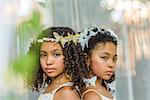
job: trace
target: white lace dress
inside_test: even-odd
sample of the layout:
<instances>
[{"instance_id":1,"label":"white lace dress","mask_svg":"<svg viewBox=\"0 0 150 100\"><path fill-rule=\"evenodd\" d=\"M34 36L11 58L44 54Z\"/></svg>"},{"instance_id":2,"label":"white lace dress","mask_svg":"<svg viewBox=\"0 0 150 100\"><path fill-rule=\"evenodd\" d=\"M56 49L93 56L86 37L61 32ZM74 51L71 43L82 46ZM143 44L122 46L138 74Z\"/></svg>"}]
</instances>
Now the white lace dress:
<instances>
[{"instance_id":1,"label":"white lace dress","mask_svg":"<svg viewBox=\"0 0 150 100\"><path fill-rule=\"evenodd\" d=\"M73 83L71 82L67 82L69 83L65 83L61 85L57 88L52 91L53 92L48 93L44 93L42 92L39 97L38 100L53 100L55 93L61 88L65 86L73 86Z\"/></svg>"}]
</instances>

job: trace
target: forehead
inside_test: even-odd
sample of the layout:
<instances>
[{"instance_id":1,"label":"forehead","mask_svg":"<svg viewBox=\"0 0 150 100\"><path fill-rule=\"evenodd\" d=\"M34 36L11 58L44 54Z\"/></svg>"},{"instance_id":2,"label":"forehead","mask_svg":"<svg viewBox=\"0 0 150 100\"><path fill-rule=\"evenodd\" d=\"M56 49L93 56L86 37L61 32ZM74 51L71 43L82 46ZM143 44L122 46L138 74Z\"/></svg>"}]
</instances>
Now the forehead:
<instances>
[{"instance_id":1,"label":"forehead","mask_svg":"<svg viewBox=\"0 0 150 100\"><path fill-rule=\"evenodd\" d=\"M106 52L115 53L116 55L117 50L117 46L111 42L108 42L104 43L100 43L96 44L95 48L92 50L95 52Z\"/></svg>"},{"instance_id":2,"label":"forehead","mask_svg":"<svg viewBox=\"0 0 150 100\"><path fill-rule=\"evenodd\" d=\"M62 52L62 48L60 44L59 43L55 43L50 41L48 42L43 42L41 46L41 50L47 50L51 51L56 50L61 50Z\"/></svg>"}]
</instances>

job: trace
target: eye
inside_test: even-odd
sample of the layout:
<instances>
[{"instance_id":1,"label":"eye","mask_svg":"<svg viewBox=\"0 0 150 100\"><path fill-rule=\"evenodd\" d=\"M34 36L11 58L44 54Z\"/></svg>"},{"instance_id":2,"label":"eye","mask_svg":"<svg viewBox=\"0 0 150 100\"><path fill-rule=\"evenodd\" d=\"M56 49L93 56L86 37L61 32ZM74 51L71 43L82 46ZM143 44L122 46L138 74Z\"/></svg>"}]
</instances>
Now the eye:
<instances>
[{"instance_id":1,"label":"eye","mask_svg":"<svg viewBox=\"0 0 150 100\"><path fill-rule=\"evenodd\" d=\"M61 53L54 53L54 56L57 57L61 55Z\"/></svg>"},{"instance_id":2,"label":"eye","mask_svg":"<svg viewBox=\"0 0 150 100\"><path fill-rule=\"evenodd\" d=\"M104 59L105 61L109 58L105 56L104 56L100 58Z\"/></svg>"},{"instance_id":3,"label":"eye","mask_svg":"<svg viewBox=\"0 0 150 100\"><path fill-rule=\"evenodd\" d=\"M112 59L114 60L112 61L116 62L117 61L117 57L116 57Z\"/></svg>"},{"instance_id":4,"label":"eye","mask_svg":"<svg viewBox=\"0 0 150 100\"><path fill-rule=\"evenodd\" d=\"M41 59L42 58L46 57L46 54L40 54Z\"/></svg>"}]
</instances>

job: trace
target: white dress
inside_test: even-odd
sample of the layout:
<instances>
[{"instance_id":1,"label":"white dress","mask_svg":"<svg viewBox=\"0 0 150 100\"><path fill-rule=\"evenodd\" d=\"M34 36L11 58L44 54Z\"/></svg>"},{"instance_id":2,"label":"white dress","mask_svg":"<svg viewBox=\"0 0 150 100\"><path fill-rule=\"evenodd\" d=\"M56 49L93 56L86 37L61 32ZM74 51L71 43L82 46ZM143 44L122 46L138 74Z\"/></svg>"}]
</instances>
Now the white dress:
<instances>
[{"instance_id":1,"label":"white dress","mask_svg":"<svg viewBox=\"0 0 150 100\"><path fill-rule=\"evenodd\" d=\"M85 81L86 87L92 86L96 86L96 84L97 76L94 76L89 79L83 78L84 83ZM84 91L81 96L81 100L83 100L83 95L84 97L85 93L92 91L98 94L102 99L103 100L115 100L114 96L113 99L111 99L101 94L97 91L93 89L89 89L85 91Z\"/></svg>"},{"instance_id":2,"label":"white dress","mask_svg":"<svg viewBox=\"0 0 150 100\"><path fill-rule=\"evenodd\" d=\"M81 96L81 100L83 100L83 96L88 92L92 91L98 94L102 99L103 100L114 100L116 99L111 99L101 94L97 91L93 89L89 89L85 91Z\"/></svg>"},{"instance_id":3,"label":"white dress","mask_svg":"<svg viewBox=\"0 0 150 100\"><path fill-rule=\"evenodd\" d=\"M73 86L73 83L71 82L67 82L69 83L65 83L61 85L57 88L52 91L53 92L48 93L44 93L42 92L39 97L38 100L53 100L55 93L61 88L65 86Z\"/></svg>"}]
</instances>

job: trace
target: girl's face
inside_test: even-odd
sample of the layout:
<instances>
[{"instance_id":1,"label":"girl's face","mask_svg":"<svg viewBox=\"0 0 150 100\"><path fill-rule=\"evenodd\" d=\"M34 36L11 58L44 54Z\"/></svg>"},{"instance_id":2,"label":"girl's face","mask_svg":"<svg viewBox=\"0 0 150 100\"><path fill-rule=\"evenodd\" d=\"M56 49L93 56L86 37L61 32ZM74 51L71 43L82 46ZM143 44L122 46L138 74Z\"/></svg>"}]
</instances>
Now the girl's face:
<instances>
[{"instance_id":1,"label":"girl's face","mask_svg":"<svg viewBox=\"0 0 150 100\"><path fill-rule=\"evenodd\" d=\"M50 41L51 42L43 42L42 46L41 44L40 55L40 63L44 72L50 77L52 77L50 78L56 77L62 73L64 69L64 57L62 49L60 44L58 43L54 43Z\"/></svg>"},{"instance_id":2,"label":"girl's face","mask_svg":"<svg viewBox=\"0 0 150 100\"><path fill-rule=\"evenodd\" d=\"M90 59L90 63L91 69L94 74L100 78L105 80L109 80L113 74L115 70L117 57L117 49L116 45L115 45L111 42L106 42L105 44L103 43L98 43L94 49L92 50Z\"/></svg>"}]
</instances>

